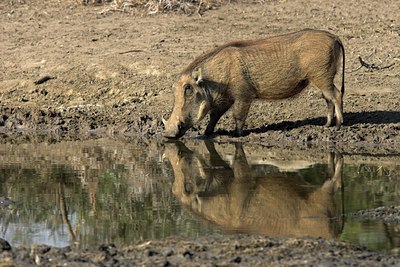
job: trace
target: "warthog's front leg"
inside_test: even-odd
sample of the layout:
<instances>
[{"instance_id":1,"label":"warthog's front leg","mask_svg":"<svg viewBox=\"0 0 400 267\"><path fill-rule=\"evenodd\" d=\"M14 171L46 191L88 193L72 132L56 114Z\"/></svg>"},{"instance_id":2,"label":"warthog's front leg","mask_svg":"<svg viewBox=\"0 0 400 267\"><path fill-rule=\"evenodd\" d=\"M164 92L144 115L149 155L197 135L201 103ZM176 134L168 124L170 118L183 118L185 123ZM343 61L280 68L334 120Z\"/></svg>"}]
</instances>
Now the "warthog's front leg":
<instances>
[{"instance_id":1,"label":"warthog's front leg","mask_svg":"<svg viewBox=\"0 0 400 267\"><path fill-rule=\"evenodd\" d=\"M214 129L217 123L222 116L232 105L231 103L225 103L225 105L222 105L215 108L211 110L210 114L210 118L209 122L205 131L205 135L208 136L212 135L214 131Z\"/></svg>"},{"instance_id":2,"label":"warthog's front leg","mask_svg":"<svg viewBox=\"0 0 400 267\"><path fill-rule=\"evenodd\" d=\"M236 127L235 130L235 136L242 136L243 134L243 130L245 122L246 119L251 105L251 102L238 101L233 104L233 115Z\"/></svg>"},{"instance_id":3,"label":"warthog's front leg","mask_svg":"<svg viewBox=\"0 0 400 267\"><path fill-rule=\"evenodd\" d=\"M333 193L342 186L342 170L344 162L342 154L338 152L330 152L328 155L328 167L330 175L331 178L326 182L324 184L327 188L331 188L330 189Z\"/></svg>"}]
</instances>

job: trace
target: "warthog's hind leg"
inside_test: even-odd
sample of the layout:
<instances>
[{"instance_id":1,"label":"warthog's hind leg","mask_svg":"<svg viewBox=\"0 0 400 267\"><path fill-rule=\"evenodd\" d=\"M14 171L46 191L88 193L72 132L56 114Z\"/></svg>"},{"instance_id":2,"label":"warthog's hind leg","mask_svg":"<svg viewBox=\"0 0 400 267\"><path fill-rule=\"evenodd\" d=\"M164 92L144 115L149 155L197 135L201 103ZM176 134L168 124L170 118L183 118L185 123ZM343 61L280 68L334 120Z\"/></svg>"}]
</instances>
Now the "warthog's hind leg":
<instances>
[{"instance_id":1,"label":"warthog's hind leg","mask_svg":"<svg viewBox=\"0 0 400 267\"><path fill-rule=\"evenodd\" d=\"M339 130L343 122L342 96L341 92L337 89L335 85L331 84L333 85L327 86L317 85L318 88L320 88L326 101L327 105L328 112L327 113L327 121L325 125L326 126L328 127L332 125L333 116L335 115L336 117L336 126Z\"/></svg>"},{"instance_id":2,"label":"warthog's hind leg","mask_svg":"<svg viewBox=\"0 0 400 267\"><path fill-rule=\"evenodd\" d=\"M328 109L327 116L327 120L325 126L326 127L330 127L332 124L332 122L335 110L334 104L330 101L329 101L326 99L325 98Z\"/></svg>"},{"instance_id":3,"label":"warthog's hind leg","mask_svg":"<svg viewBox=\"0 0 400 267\"><path fill-rule=\"evenodd\" d=\"M333 86L333 95L334 93L333 103L335 108L334 108L336 119L336 126L339 130L343 122L343 96L340 91L336 86Z\"/></svg>"}]
</instances>

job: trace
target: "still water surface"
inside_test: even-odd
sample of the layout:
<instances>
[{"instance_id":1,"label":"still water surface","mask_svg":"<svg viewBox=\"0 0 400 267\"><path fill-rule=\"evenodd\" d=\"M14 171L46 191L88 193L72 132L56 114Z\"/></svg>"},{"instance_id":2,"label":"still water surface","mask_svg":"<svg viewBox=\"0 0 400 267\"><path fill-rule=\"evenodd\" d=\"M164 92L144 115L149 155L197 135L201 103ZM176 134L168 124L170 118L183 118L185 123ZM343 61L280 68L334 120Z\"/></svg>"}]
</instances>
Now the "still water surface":
<instances>
[{"instance_id":1,"label":"still water surface","mask_svg":"<svg viewBox=\"0 0 400 267\"><path fill-rule=\"evenodd\" d=\"M400 247L400 224L355 218L348 215L355 211L383 206L400 205L400 156L346 155L308 150L285 150L247 144L217 144L200 141L193 141L186 143L162 143L138 140L124 141L101 139L87 141L47 143L11 144L0 144L0 237L6 239L14 246L41 243L59 247L74 245L81 247L96 247L105 243L114 243L119 246L128 245L137 240L160 239L175 235L193 237L212 234L250 233L272 236L319 236L344 240L374 249L397 251Z\"/></svg>"}]
</instances>

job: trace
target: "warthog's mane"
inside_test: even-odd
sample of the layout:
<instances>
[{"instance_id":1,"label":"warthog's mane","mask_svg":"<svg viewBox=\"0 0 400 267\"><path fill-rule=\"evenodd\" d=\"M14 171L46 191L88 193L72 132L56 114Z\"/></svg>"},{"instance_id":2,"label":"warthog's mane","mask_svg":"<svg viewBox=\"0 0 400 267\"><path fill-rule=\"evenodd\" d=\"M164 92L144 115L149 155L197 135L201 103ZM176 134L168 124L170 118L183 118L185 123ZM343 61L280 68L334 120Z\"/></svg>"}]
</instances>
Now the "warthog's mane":
<instances>
[{"instance_id":1,"label":"warthog's mane","mask_svg":"<svg viewBox=\"0 0 400 267\"><path fill-rule=\"evenodd\" d=\"M250 46L261 42L267 40L265 39L262 39L258 40L251 40L235 41L227 43L209 51L204 53L196 58L180 73L183 74L189 74L191 73L197 68L209 59L213 57L226 48L231 47L235 47L237 48Z\"/></svg>"},{"instance_id":2,"label":"warthog's mane","mask_svg":"<svg viewBox=\"0 0 400 267\"><path fill-rule=\"evenodd\" d=\"M209 59L213 57L223 50L230 47L237 48L247 47L258 44L263 43L267 41L279 40L283 37L287 37L291 39L297 38L302 32L307 31L313 31L309 29L305 29L294 33L288 33L276 36L273 36L260 39L250 40L238 40L227 43L216 48L210 50L204 53L193 60L181 73L181 75L190 74L197 68Z\"/></svg>"}]
</instances>

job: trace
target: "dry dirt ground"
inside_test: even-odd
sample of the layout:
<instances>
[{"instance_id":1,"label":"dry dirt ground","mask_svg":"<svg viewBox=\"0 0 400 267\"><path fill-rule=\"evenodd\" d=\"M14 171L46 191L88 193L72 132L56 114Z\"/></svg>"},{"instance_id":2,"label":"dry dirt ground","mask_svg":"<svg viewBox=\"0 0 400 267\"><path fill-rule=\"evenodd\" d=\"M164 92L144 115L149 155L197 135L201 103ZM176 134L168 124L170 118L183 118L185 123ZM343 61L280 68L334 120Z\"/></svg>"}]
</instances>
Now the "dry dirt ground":
<instances>
[{"instance_id":1,"label":"dry dirt ground","mask_svg":"<svg viewBox=\"0 0 400 267\"><path fill-rule=\"evenodd\" d=\"M135 7L124 12L114 11L105 12L106 5L84 6L76 1L6 0L0 2L0 127L3 143L39 135L48 135L65 138L84 138L94 136L118 136L160 138L163 130L160 116L169 114L173 106L172 84L177 74L198 55L228 41L243 39L254 39L309 28L329 30L341 37L346 49L346 91L344 101L344 125L341 130L323 127L325 120L325 103L317 90L310 88L293 99L273 102L255 102L247 120L246 136L239 139L230 138L233 122L229 112L219 122L215 139L221 141L232 139L269 145L334 146L343 152L366 151L384 153L398 153L400 149L400 87L400 15L397 2L388 0L374 1L320 1L316 0L276 1L233 1L191 16L180 13L158 13L150 16L145 8ZM222 265L233 265L242 261L241 255L253 255L254 263L273 262L283 265L317 263L330 265L346 263L335 261L345 255L350 255L348 264L365 263L380 265L393 259L388 256L381 256L348 246L342 251L342 243L325 243L321 240L293 242L303 248L293 254L281 253L271 257L257 253L270 246L293 245L292 241L261 241L261 250L257 240L243 241L252 243L249 249L241 249L233 259L222 249L206 249L204 261L211 262L222 255L223 261L215 261ZM41 260L41 256L21 248L13 257L27 264L33 264L35 259ZM202 134L207 119L188 134L185 138ZM175 243L177 250L185 241L174 240L165 243L153 242L160 248ZM146 250L147 255L165 256L166 250ZM369 69L360 65L359 55L370 65ZM106 252L104 261L92 261L94 266L111 259ZM196 258L190 250L181 259ZM193 249L202 250L204 245L193 245ZM85 258L74 257L64 256L72 261ZM143 252L134 254L139 260ZM71 255L62 250L59 255ZM327 262L317 260L329 257ZM42 82L43 77L53 78ZM312 257L314 251L319 257ZM300 261L290 261L297 257ZM199 244L209 243L203 240Z\"/></svg>"},{"instance_id":2,"label":"dry dirt ground","mask_svg":"<svg viewBox=\"0 0 400 267\"><path fill-rule=\"evenodd\" d=\"M8 135L13 132L51 133L69 135L129 135L160 136L163 130L161 115L168 116L173 106L172 84L177 74L198 55L228 41L240 39L254 39L309 28L325 29L339 35L346 46L346 91L344 101L344 126L339 132L333 128L324 128L326 105L319 92L312 87L293 99L274 102L257 102L252 106L247 122L246 140L273 144L286 142L311 144L332 143L339 145L400 147L400 109L399 105L400 63L400 14L396 12L397 4L392 1L284 1L241 2L222 5L218 9L205 11L203 15L165 14L148 15L146 9L135 9L129 12L104 12L105 6L83 6L74 1L51 1L28 0L24 1L0 1L1 19L0 106L1 110L0 130ZM228 138L234 125L229 111L218 125L216 139ZM360 64L358 56L379 68L369 70ZM187 136L202 134L207 119ZM47 75L56 78L37 85L33 82Z\"/></svg>"}]
</instances>

